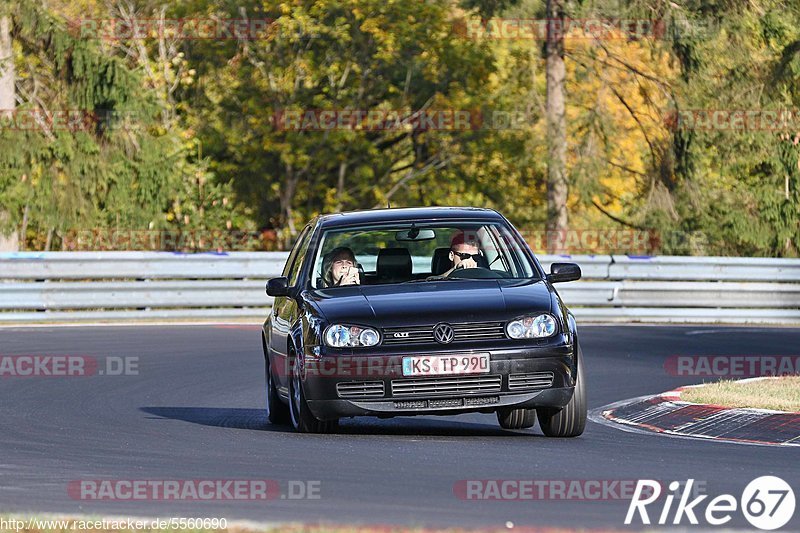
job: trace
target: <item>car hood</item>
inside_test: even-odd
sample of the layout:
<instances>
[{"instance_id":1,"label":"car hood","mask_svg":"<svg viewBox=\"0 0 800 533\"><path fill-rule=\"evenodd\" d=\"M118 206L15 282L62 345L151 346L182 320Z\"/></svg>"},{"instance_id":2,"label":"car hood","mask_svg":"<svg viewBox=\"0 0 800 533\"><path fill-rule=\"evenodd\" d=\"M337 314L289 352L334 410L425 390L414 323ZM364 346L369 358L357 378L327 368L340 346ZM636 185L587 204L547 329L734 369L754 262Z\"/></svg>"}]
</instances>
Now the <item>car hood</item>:
<instances>
[{"instance_id":1,"label":"car hood","mask_svg":"<svg viewBox=\"0 0 800 533\"><path fill-rule=\"evenodd\" d=\"M314 302L329 323L356 323L380 327L431 324L441 322L477 322L506 320L520 314L551 311L552 295L547 285L541 280L471 280L467 281L427 282L389 285L353 286L319 290L309 292L307 297Z\"/></svg>"}]
</instances>

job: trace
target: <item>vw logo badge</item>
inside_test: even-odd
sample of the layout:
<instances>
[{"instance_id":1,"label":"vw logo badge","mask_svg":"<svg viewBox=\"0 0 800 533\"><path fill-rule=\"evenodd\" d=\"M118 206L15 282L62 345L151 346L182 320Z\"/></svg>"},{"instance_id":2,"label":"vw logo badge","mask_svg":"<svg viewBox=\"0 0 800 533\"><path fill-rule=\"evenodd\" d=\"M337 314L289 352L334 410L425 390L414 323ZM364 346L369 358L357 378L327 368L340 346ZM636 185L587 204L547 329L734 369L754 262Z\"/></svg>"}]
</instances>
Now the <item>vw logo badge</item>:
<instances>
[{"instance_id":1,"label":"vw logo badge","mask_svg":"<svg viewBox=\"0 0 800 533\"><path fill-rule=\"evenodd\" d=\"M446 323L440 323L434 327L433 334L435 340L439 343L444 344L448 344L452 342L454 338L454 332L453 327Z\"/></svg>"}]
</instances>

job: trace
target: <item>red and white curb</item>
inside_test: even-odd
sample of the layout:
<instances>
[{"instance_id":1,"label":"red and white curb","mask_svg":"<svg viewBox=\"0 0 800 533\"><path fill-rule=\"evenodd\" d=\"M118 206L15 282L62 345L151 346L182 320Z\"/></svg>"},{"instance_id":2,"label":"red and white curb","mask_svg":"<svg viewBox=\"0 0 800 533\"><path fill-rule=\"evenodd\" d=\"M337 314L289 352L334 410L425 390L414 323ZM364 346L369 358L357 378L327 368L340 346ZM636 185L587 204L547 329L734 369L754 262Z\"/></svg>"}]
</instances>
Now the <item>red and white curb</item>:
<instances>
[{"instance_id":1,"label":"red and white curb","mask_svg":"<svg viewBox=\"0 0 800 533\"><path fill-rule=\"evenodd\" d=\"M656 395L640 397L621 401L593 410L589 417L595 422L629 431L644 433L653 433L682 438L703 439L744 444L776 446L800 446L800 413L793 413L761 409L735 408L686 402L680 399L682 391L695 386L687 386Z\"/></svg>"}]
</instances>

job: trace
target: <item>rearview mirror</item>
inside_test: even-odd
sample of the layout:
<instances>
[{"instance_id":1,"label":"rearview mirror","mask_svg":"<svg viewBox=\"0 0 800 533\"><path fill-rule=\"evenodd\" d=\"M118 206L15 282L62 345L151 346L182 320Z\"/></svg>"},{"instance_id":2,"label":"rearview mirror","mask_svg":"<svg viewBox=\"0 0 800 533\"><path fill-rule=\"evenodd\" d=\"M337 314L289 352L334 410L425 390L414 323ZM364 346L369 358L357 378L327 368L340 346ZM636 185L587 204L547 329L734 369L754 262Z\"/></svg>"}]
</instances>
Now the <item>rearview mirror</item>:
<instances>
[{"instance_id":1,"label":"rearview mirror","mask_svg":"<svg viewBox=\"0 0 800 533\"><path fill-rule=\"evenodd\" d=\"M435 233L433 229L426 229L412 228L410 229L396 232L395 237L396 241L418 241L431 240L435 238Z\"/></svg>"},{"instance_id":2,"label":"rearview mirror","mask_svg":"<svg viewBox=\"0 0 800 533\"><path fill-rule=\"evenodd\" d=\"M579 265L572 263L554 263L551 265L550 274L546 277L550 283L566 282L578 280L581 278L582 273Z\"/></svg>"},{"instance_id":3,"label":"rearview mirror","mask_svg":"<svg viewBox=\"0 0 800 533\"><path fill-rule=\"evenodd\" d=\"M288 279L285 277L276 277L268 280L266 287L266 292L269 296L276 297L288 296L289 294Z\"/></svg>"}]
</instances>

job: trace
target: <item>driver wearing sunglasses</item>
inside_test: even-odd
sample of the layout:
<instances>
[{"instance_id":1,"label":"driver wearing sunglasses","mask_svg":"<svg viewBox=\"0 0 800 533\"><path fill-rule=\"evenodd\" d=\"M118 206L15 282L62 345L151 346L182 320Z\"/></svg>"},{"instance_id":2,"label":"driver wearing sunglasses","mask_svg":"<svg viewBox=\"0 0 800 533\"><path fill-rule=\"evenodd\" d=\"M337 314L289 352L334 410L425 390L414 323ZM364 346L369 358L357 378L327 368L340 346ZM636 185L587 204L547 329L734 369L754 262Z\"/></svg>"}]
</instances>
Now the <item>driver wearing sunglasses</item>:
<instances>
[{"instance_id":1,"label":"driver wearing sunglasses","mask_svg":"<svg viewBox=\"0 0 800 533\"><path fill-rule=\"evenodd\" d=\"M450 275L454 270L458 269L477 268L481 254L478 241L475 235L460 231L452 237L450 249L449 258L454 266L442 274L444 277Z\"/></svg>"}]
</instances>

